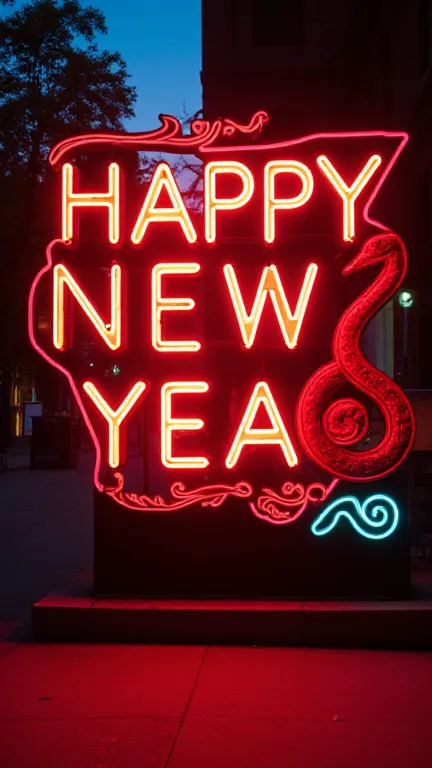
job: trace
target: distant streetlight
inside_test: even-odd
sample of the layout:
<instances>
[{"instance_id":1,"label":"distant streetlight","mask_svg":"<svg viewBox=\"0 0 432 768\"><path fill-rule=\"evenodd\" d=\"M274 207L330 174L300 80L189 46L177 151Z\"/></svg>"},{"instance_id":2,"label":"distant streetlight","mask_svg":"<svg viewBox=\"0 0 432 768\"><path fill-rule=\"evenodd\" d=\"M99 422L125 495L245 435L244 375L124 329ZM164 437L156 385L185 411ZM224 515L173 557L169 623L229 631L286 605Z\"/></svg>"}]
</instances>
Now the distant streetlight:
<instances>
[{"instance_id":1,"label":"distant streetlight","mask_svg":"<svg viewBox=\"0 0 432 768\"><path fill-rule=\"evenodd\" d=\"M405 290L400 292L398 298L399 306L405 309L412 307L414 303L414 293L410 290Z\"/></svg>"},{"instance_id":2,"label":"distant streetlight","mask_svg":"<svg viewBox=\"0 0 432 768\"><path fill-rule=\"evenodd\" d=\"M415 291L407 289L399 292L398 297L398 303L402 310L402 368L401 372L402 384L408 387L409 369L409 363L408 359L409 355L409 315L408 310L414 305L415 297Z\"/></svg>"}]
</instances>

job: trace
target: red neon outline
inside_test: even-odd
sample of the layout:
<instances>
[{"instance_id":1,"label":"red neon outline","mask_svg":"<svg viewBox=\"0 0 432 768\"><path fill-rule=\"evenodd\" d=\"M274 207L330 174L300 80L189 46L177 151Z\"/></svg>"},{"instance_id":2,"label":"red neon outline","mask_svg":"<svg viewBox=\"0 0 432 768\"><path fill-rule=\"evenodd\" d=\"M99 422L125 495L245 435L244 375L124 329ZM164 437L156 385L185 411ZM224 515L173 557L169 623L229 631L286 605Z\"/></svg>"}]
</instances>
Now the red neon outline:
<instances>
[{"instance_id":1,"label":"red neon outline","mask_svg":"<svg viewBox=\"0 0 432 768\"><path fill-rule=\"evenodd\" d=\"M64 241L59 239L51 241L46 250L47 263L37 274L33 281L29 294L28 305L28 330L31 343L36 351L51 365L65 375L69 382L70 386L92 439L94 444L96 452L94 474L94 484L99 491L103 491L103 486L99 480L99 475L101 464L101 450L99 441L88 416L77 386L71 373L47 354L37 343L33 326L33 305L35 292L38 285L44 274L51 271L53 264L52 255L52 251L55 245L60 245L64 246Z\"/></svg>"},{"instance_id":2,"label":"red neon outline","mask_svg":"<svg viewBox=\"0 0 432 768\"><path fill-rule=\"evenodd\" d=\"M245 134L255 133L261 130L263 125L268 119L267 113L260 111L253 116L248 126L240 126L230 119L217 120L212 127L207 121L201 121L203 128L196 127L195 136L178 138L177 134L182 130L178 120L171 116L161 115L162 127L151 132L126 135L112 134L84 134L61 142L50 152L49 161L54 168L65 153L84 145L88 147L94 145L128 146L134 150L147 149L162 144L174 152L180 147L198 147L201 153L211 152L226 153L250 151L254 152L267 150L284 149L322 139L386 138L401 139L401 142L393 154L366 202L363 209L363 217L367 224L389 232L389 227L369 216L370 207L409 139L408 132L376 131L314 133L296 139L268 144L224 146L213 146L213 143L222 131L222 135L232 135L236 129Z\"/></svg>"},{"instance_id":3,"label":"red neon outline","mask_svg":"<svg viewBox=\"0 0 432 768\"><path fill-rule=\"evenodd\" d=\"M284 142L278 142L273 144L243 145L232 147L212 147L209 149L201 146L200 151L204 153L208 151L220 153L241 151L243 152L250 151L255 152L268 150L281 149L307 143L316 140L324 139L377 138L391 138L395 139L400 138L401 142L391 157L377 183L372 189L372 191L363 208L363 219L370 225L389 232L390 228L380 222L369 217L369 209L386 179L404 148L409 139L409 134L405 132L371 131L360 132L322 133L310 134L306 136Z\"/></svg>"},{"instance_id":4,"label":"red neon outline","mask_svg":"<svg viewBox=\"0 0 432 768\"><path fill-rule=\"evenodd\" d=\"M137 150L154 146L163 146L174 151L181 147L198 147L201 153L208 152L210 146L219 135L232 135L237 130L245 134L259 132L268 118L265 112L257 112L247 126L241 126L230 120L218 121L212 126L206 121L195 121L192 125L192 137L181 137L181 128L179 121L170 116L161 116L162 126L154 131L132 135L90 134L70 138L56 145L50 153L49 162L54 168L66 153L83 145L94 145L127 146ZM387 138L400 139L399 145L394 152L367 200L363 208L362 214L365 222L383 231L390 231L388 226L369 216L369 210L409 139L408 132L360 131L360 132L316 133L288 141L270 144L252 145L238 145L230 147L212 147L211 152L224 153L243 151L258 151L283 149L316 140L324 139L359 138ZM60 238L50 242L46 250L47 264L41 268L33 280L28 299L28 327L30 340L35 350L50 364L66 376L95 446L96 455L94 473L94 482L97 489L102 492L104 488L99 479L101 460L101 454L99 442L85 409L71 373L52 358L40 347L35 338L33 311L34 298L37 287L44 274L52 269L52 249L57 244L65 245Z\"/></svg>"}]
</instances>

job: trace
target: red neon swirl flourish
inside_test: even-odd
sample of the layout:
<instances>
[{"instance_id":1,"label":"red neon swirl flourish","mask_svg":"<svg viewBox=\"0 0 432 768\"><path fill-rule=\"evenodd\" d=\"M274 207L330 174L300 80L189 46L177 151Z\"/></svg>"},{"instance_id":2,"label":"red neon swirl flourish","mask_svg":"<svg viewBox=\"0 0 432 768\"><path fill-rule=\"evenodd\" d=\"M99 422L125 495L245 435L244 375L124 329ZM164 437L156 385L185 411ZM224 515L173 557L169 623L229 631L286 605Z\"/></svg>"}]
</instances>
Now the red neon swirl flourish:
<instances>
[{"instance_id":1,"label":"red neon swirl flourish","mask_svg":"<svg viewBox=\"0 0 432 768\"><path fill-rule=\"evenodd\" d=\"M312 483L305 487L302 483L287 482L283 484L280 495L270 488L262 488L263 495L259 496L256 503L249 502L250 508L254 515L273 524L286 524L294 522L304 513L310 501L315 504L325 501L339 482L335 477L328 486L318 483Z\"/></svg>"},{"instance_id":2,"label":"red neon swirl flourish","mask_svg":"<svg viewBox=\"0 0 432 768\"><path fill-rule=\"evenodd\" d=\"M104 487L105 493L122 506L132 509L144 511L175 511L198 503L203 507L219 507L230 497L248 498L252 493L252 486L246 482L240 482L234 485L223 485L225 484L202 486L187 491L183 482L174 482L170 489L172 500L166 501L160 496L153 497L123 491L124 480L122 473L118 472L114 476L117 481L117 486L113 488Z\"/></svg>"},{"instance_id":3,"label":"red neon swirl flourish","mask_svg":"<svg viewBox=\"0 0 432 768\"><path fill-rule=\"evenodd\" d=\"M50 163L54 168L66 154L72 151L84 146L85 150L116 146L137 151L154 148L159 149L174 149L186 151L195 148L207 147L213 144L219 136L231 136L238 132L245 135L258 134L269 118L267 112L259 111L254 114L247 125L242 125L228 118L218 119L213 122L202 119L193 120L190 125L191 133L183 135L181 122L171 115L160 115L161 126L153 131L124 134L106 133L83 134L64 140L56 145L50 153L49 158Z\"/></svg>"},{"instance_id":4,"label":"red neon swirl flourish","mask_svg":"<svg viewBox=\"0 0 432 768\"><path fill-rule=\"evenodd\" d=\"M412 445L415 428L413 412L407 399L397 384L370 364L359 351L359 339L367 323L394 294L403 280L407 265L406 251L400 238L392 232L371 237L351 263L344 268L343 274L347 275L376 263L382 264L379 275L361 295L343 314L336 328L333 340L333 361L319 368L307 382L299 398L296 415L298 434L304 450L313 461L337 477L349 480L368 481L385 476L395 469L406 457ZM334 395L348 382L376 403L383 418L385 429L383 438L377 446L365 451L350 450L348 446L357 445L368 429L368 416L365 406L353 398L344 398L331 403Z\"/></svg>"},{"instance_id":5,"label":"red neon swirl flourish","mask_svg":"<svg viewBox=\"0 0 432 768\"><path fill-rule=\"evenodd\" d=\"M203 507L210 507L215 508L223 505L229 497L234 497L246 499L252 495L253 491L252 485L246 482L239 482L234 485L218 484L198 487L187 491L183 482L174 482L170 488L171 500L166 501L160 494L153 497L143 494L139 494L123 491L124 479L120 472L116 472L114 476L117 482L115 488L105 487L103 491L117 503L127 508L146 512L153 511L163 512L176 511L199 503ZM249 502L250 509L259 518L275 524L284 524L292 522L299 518L310 502L316 504L326 500L339 481L335 477L327 487L320 483L313 483L306 487L300 483L295 484L290 482L285 483L282 487L281 495L268 488L263 489L264 495L258 496L257 503Z\"/></svg>"}]
</instances>

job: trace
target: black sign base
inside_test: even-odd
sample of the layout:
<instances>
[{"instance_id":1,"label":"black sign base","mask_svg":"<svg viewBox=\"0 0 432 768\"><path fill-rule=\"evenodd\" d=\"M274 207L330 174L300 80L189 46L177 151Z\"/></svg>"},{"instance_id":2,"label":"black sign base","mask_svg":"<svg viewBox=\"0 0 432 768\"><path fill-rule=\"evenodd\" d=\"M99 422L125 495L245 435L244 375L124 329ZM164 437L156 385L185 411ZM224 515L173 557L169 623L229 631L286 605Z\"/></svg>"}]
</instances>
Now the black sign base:
<instances>
[{"instance_id":1,"label":"black sign base","mask_svg":"<svg viewBox=\"0 0 432 768\"><path fill-rule=\"evenodd\" d=\"M406 481L402 471L381 482L358 485L340 483L335 498L353 494L361 501L374 494L386 493L396 501L400 514L398 526L389 537L381 539L369 539L359 533L347 519L341 518L333 530L322 536L314 536L310 526L326 505L310 505L298 520L284 525L274 525L255 517L243 499L235 500L217 508L195 506L179 511L136 511L123 507L106 495L95 491L94 506L95 532L95 592L97 596L127 597L248 598L402 598L410 596L410 574Z\"/></svg>"}]
</instances>

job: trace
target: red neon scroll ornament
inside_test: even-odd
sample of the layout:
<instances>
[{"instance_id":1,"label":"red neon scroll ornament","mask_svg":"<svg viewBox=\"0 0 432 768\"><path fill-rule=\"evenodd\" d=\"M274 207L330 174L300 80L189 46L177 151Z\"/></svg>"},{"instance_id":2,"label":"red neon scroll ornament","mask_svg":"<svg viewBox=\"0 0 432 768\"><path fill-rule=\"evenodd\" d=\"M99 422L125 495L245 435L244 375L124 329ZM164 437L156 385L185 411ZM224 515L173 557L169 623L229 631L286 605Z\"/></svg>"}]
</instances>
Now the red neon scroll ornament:
<instances>
[{"instance_id":1,"label":"red neon scroll ornament","mask_svg":"<svg viewBox=\"0 0 432 768\"><path fill-rule=\"evenodd\" d=\"M176 482L171 485L170 492L171 499L167 500L160 496L151 497L144 494L131 493L124 491L124 479L122 473L116 472L114 476L117 484L115 487L103 489L111 498L121 505L130 509L144 511L159 511L163 512L174 511L198 504L202 507L216 508L220 506L229 498L249 498L253 492L252 486L246 482L241 482L231 485L225 484L201 486L187 490L183 482Z\"/></svg>"},{"instance_id":2,"label":"red neon scroll ornament","mask_svg":"<svg viewBox=\"0 0 432 768\"><path fill-rule=\"evenodd\" d=\"M415 429L413 412L406 397L397 384L369 363L360 352L359 339L367 323L394 294L403 281L407 265L406 251L400 238L392 232L371 237L350 264L344 268L343 274L347 275L374 264L382 265L379 274L367 289L345 311L336 328L333 340L333 361L319 368L306 383L298 401L296 417L299 437L304 450L313 461L334 475L347 480L368 481L385 476L395 469L406 457L412 445ZM350 450L366 433L368 426L368 415L365 406L355 399L346 397L332 402L333 396L347 383L353 385L377 405L384 419L385 431L379 445L363 452Z\"/></svg>"},{"instance_id":3,"label":"red neon scroll ornament","mask_svg":"<svg viewBox=\"0 0 432 768\"><path fill-rule=\"evenodd\" d=\"M268 120L268 114L263 111L258 111L252 117L248 124L243 125L228 118L219 118L212 122L199 118L192 121L190 125L190 134L183 135L181 122L175 117L170 115L160 115L161 126L153 131L126 134L104 133L83 134L64 140L56 145L50 153L49 158L50 163L54 168L65 155L81 147L96 149L117 146L134 150L149 149L156 148L160 150L164 148L174 150L186 151L195 148L201 148L211 146L219 137L231 137L237 132L244 135L253 136L260 133L264 125Z\"/></svg>"}]
</instances>

